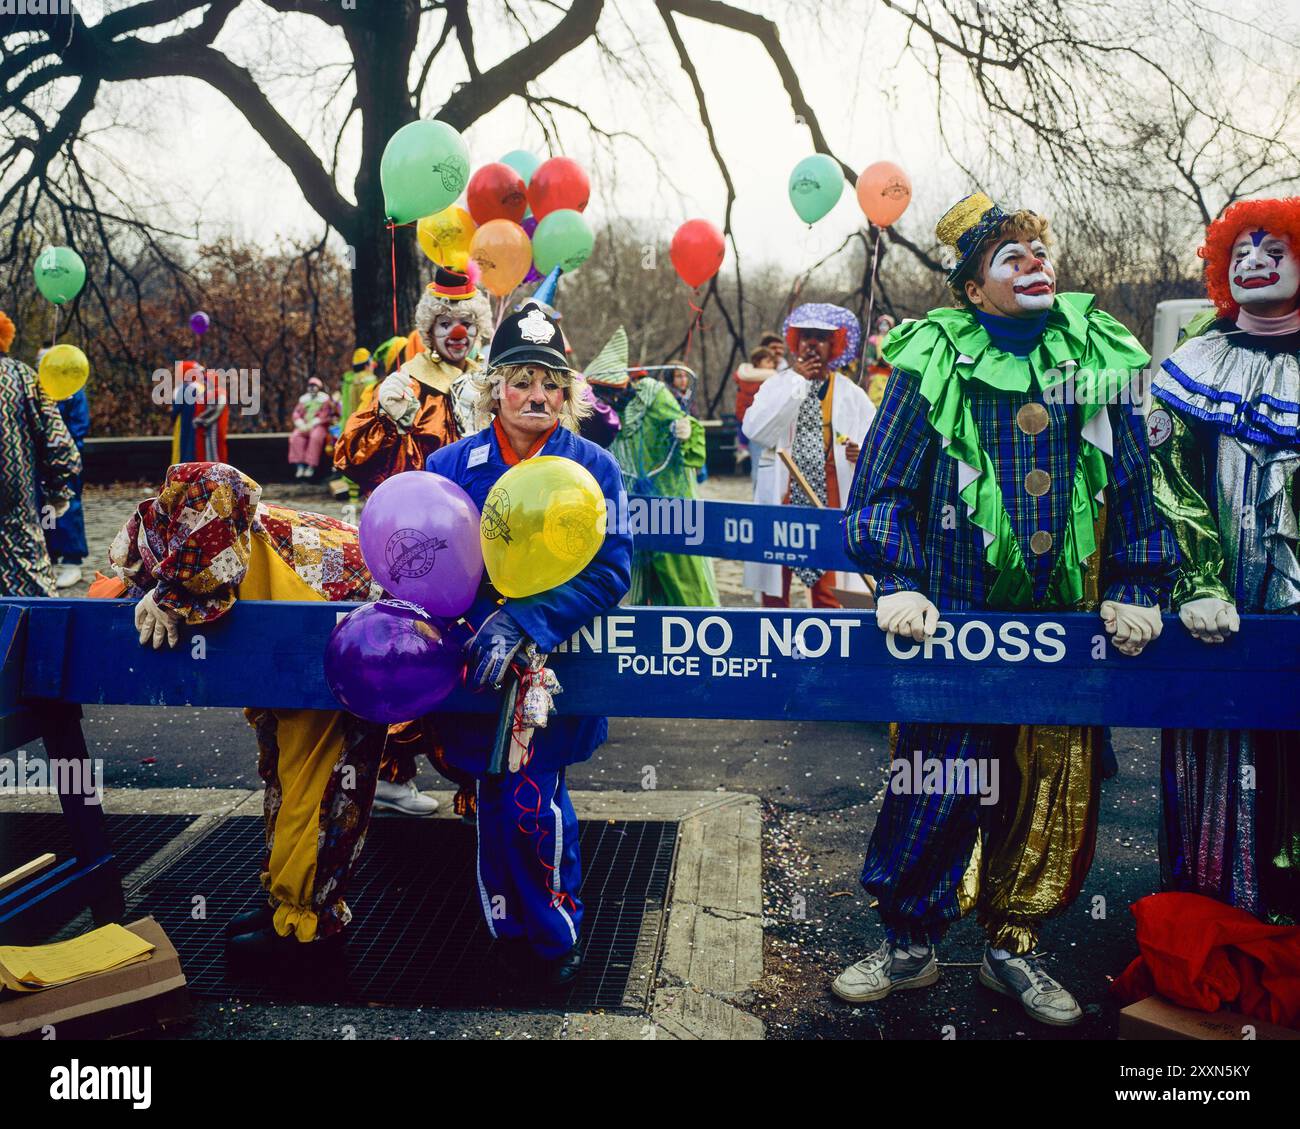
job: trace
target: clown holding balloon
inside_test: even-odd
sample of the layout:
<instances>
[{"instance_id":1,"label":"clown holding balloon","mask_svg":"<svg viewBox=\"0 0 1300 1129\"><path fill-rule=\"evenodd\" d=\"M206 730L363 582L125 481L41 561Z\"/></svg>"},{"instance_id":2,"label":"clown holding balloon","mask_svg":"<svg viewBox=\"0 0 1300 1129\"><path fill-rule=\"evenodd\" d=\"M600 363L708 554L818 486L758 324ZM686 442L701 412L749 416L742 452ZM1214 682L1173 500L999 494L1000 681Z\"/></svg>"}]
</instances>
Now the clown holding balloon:
<instances>
[{"instance_id":1,"label":"clown holding balloon","mask_svg":"<svg viewBox=\"0 0 1300 1129\"><path fill-rule=\"evenodd\" d=\"M616 608L630 586L631 538L625 529L607 528L607 512L624 513L620 467L607 452L576 434L580 419L591 411L581 378L568 367L558 322L537 303L530 301L503 321L492 340L482 404L493 416L489 428L432 454L426 468L462 488L481 512L480 535L488 578L465 616L475 631L468 644L469 684L484 690L507 684L502 716L451 713L439 715L448 762L478 779L479 887L486 921L509 972L543 987L563 988L579 973L582 915L577 819L565 785L566 766L588 759L608 736L605 718L558 717L547 724L549 698L560 689L544 666L544 656L594 618Z\"/></svg>"}]
</instances>

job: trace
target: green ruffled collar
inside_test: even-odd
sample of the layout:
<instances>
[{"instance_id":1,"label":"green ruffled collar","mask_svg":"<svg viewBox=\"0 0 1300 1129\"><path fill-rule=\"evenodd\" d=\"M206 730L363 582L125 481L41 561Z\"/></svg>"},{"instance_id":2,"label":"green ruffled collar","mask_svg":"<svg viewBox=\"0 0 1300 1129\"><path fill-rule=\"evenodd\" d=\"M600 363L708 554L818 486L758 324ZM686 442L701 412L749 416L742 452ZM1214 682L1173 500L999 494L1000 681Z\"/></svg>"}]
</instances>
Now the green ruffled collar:
<instances>
[{"instance_id":1,"label":"green ruffled collar","mask_svg":"<svg viewBox=\"0 0 1300 1129\"><path fill-rule=\"evenodd\" d=\"M1143 368L1150 358L1133 337L1108 315L1094 309L1095 296L1084 293L1058 293L1038 345L1026 358L1000 350L969 309L944 308L930 311L924 319L898 326L890 333L881 351L887 363L914 374L926 368L935 349L951 353L952 370L962 382L977 381L1000 391L1023 393L1033 388L1046 389L1067 381L1088 361L1095 360L1100 337L1105 343L1100 351L1113 375L1104 379L1097 370L1077 374L1091 383L1101 381L1116 388L1130 379L1134 370Z\"/></svg>"}]
</instances>

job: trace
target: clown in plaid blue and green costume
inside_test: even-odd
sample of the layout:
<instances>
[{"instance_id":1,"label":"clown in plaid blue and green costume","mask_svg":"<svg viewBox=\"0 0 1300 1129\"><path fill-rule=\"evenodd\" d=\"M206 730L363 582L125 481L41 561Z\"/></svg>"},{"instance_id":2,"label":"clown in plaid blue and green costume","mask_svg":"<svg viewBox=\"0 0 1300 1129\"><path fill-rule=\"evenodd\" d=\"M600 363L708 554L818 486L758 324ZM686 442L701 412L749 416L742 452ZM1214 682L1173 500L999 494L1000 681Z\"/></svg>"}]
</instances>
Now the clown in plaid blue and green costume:
<instances>
[{"instance_id":1,"label":"clown in plaid blue and green costume","mask_svg":"<svg viewBox=\"0 0 1300 1129\"><path fill-rule=\"evenodd\" d=\"M1152 500L1145 429L1139 411L1118 399L1150 358L1130 333L1083 294L1058 294L1039 316L993 318L971 307L938 310L892 331L883 349L891 374L846 506L845 542L848 555L877 580L877 601L898 592L920 592L942 612L976 610L1068 611L1096 607L1099 600L1156 609L1167 595L1177 552ZM998 757L1002 764L1003 801L982 809L977 795L887 793L864 863L862 884L878 901L887 936L894 945L931 945L974 904L994 949L1020 955L1034 949L1041 920L1065 907L1076 896L1090 864L1095 838L1102 732L1091 728L907 723L898 731L898 752L943 760ZM977 232L966 255L978 253L984 234ZM998 223L1008 216L985 199Z\"/></svg>"}]
</instances>

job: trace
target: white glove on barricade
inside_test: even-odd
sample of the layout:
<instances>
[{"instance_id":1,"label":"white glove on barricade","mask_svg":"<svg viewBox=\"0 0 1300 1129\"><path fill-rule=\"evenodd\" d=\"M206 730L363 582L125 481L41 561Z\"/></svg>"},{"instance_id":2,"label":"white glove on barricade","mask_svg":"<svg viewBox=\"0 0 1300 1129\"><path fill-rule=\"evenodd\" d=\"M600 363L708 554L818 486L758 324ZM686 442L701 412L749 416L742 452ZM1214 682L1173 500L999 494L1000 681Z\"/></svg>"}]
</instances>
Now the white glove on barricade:
<instances>
[{"instance_id":1,"label":"white glove on barricade","mask_svg":"<svg viewBox=\"0 0 1300 1129\"><path fill-rule=\"evenodd\" d=\"M414 422L419 406L418 398L410 389L409 378L399 371L386 377L380 385L377 394L379 408L392 419L401 432L408 431Z\"/></svg>"},{"instance_id":2,"label":"white glove on barricade","mask_svg":"<svg viewBox=\"0 0 1300 1129\"><path fill-rule=\"evenodd\" d=\"M1114 646L1120 653L1131 656L1139 655L1147 644L1159 637L1162 627L1159 607L1147 607L1107 600L1100 605L1099 614L1107 632L1113 635Z\"/></svg>"},{"instance_id":3,"label":"white glove on barricade","mask_svg":"<svg viewBox=\"0 0 1300 1129\"><path fill-rule=\"evenodd\" d=\"M673 437L680 441L685 441L689 439L691 434L691 426L689 417L685 416L681 416L671 423Z\"/></svg>"},{"instance_id":4,"label":"white glove on barricade","mask_svg":"<svg viewBox=\"0 0 1300 1129\"><path fill-rule=\"evenodd\" d=\"M1240 620L1235 604L1214 597L1207 597L1185 602L1179 609L1180 620L1194 638L1207 643L1220 643L1240 630Z\"/></svg>"},{"instance_id":5,"label":"white glove on barricade","mask_svg":"<svg viewBox=\"0 0 1300 1129\"><path fill-rule=\"evenodd\" d=\"M175 646L179 638L179 625L181 617L174 613L157 605L156 600L156 589L151 589L136 605L134 623L139 632L139 641L142 646L152 644L153 649L162 649L164 642L169 646Z\"/></svg>"},{"instance_id":6,"label":"white glove on barricade","mask_svg":"<svg viewBox=\"0 0 1300 1129\"><path fill-rule=\"evenodd\" d=\"M919 591L899 591L879 598L876 605L877 626L883 631L894 634L908 636L918 642L934 634L939 620L939 612L936 606Z\"/></svg>"}]
</instances>

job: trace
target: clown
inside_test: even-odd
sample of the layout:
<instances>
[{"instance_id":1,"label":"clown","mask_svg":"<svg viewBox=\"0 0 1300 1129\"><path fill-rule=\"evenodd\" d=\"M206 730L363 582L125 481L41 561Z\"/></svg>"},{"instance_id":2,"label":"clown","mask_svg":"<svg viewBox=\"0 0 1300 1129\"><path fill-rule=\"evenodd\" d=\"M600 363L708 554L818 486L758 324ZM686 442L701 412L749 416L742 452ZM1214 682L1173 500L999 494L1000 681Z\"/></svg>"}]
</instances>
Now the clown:
<instances>
[{"instance_id":1,"label":"clown","mask_svg":"<svg viewBox=\"0 0 1300 1129\"><path fill-rule=\"evenodd\" d=\"M382 593L364 565L356 527L326 516L263 503L259 484L229 465L194 461L170 467L158 495L140 504L116 537L108 555L124 591L102 593L136 598L135 620L141 646L176 647L186 626L201 629L223 618L238 600L359 601L379 599ZM243 970L267 973L332 970L352 914L345 897L370 818L386 728L344 712L255 708L244 711L258 744L258 772L264 782L265 850L259 870L265 897L226 923L227 953ZM415 729L409 736L432 758L437 756L436 740ZM257 688L250 685L248 698L257 700Z\"/></svg>"},{"instance_id":2,"label":"clown","mask_svg":"<svg viewBox=\"0 0 1300 1129\"><path fill-rule=\"evenodd\" d=\"M336 406L320 378L313 376L308 379L305 391L299 398L292 415L293 430L290 435L288 457L289 463L295 466L295 478L311 478L315 473L324 450L330 426L334 420Z\"/></svg>"},{"instance_id":3,"label":"clown","mask_svg":"<svg viewBox=\"0 0 1300 1129\"><path fill-rule=\"evenodd\" d=\"M1008 214L981 193L960 201L938 222L937 235L956 255L948 282L961 308L937 310L890 333L882 352L894 368L853 484L845 519L845 552L877 577L877 626L908 644L934 636L942 612L969 610L1074 610L1096 605L1118 652L1133 656L1155 637L1177 550L1152 501L1145 430L1140 415L1114 401L1149 358L1132 335L1083 294L1057 294L1046 219L1027 211ZM899 727L898 750L942 761L998 759L1019 783L1018 795L984 808L976 795L887 793L864 862L861 884L877 899L886 939L875 952L843 972L832 986L836 995L855 1003L881 999L895 990L927 987L940 977L934 946L962 911L968 868L979 882L978 910L988 938L979 983L1019 1001L1031 1018L1050 1025L1071 1026L1083 1016L1076 1001L1033 954L1041 919L1070 905L1089 869L1095 836L1102 730L1009 725L905 724Z\"/></svg>"},{"instance_id":4,"label":"clown","mask_svg":"<svg viewBox=\"0 0 1300 1129\"><path fill-rule=\"evenodd\" d=\"M828 304L806 304L794 309L782 328L793 364L762 382L743 419L743 434L762 448L754 492L756 503L840 508L852 478L852 470L876 411L864 392L842 370L857 355L859 332L857 320L848 310ZM764 607L789 607L791 569L775 563L747 562L744 567L744 584L759 593ZM866 592L861 576L801 567L795 571L811 590L812 607L839 608L833 588ZM777 451L788 451L816 498L810 498L791 478Z\"/></svg>"},{"instance_id":5,"label":"clown","mask_svg":"<svg viewBox=\"0 0 1300 1129\"><path fill-rule=\"evenodd\" d=\"M496 736L497 714L438 715L449 763L477 779L478 887L487 926L508 971L548 988L563 988L579 973L582 914L577 820L565 786L566 766L588 759L607 737L606 719L558 717L534 733L522 762L500 777L486 772ZM572 459L592 473L612 514L626 513L620 470L612 455L577 434L580 421L590 413L583 380L569 369L558 322L531 300L504 320L493 338L480 408L492 418L491 426L430 456L426 468L459 484L481 509L499 478L511 467L540 454ZM630 584L631 539L625 529L613 528L587 566L569 582L525 598L501 599L487 582L465 618L477 629L469 644L471 681L479 687L501 686L516 655L533 643L539 652L550 652L593 618L618 606Z\"/></svg>"},{"instance_id":6,"label":"clown","mask_svg":"<svg viewBox=\"0 0 1300 1129\"><path fill-rule=\"evenodd\" d=\"M644 369L628 368L627 332L620 326L588 370L587 379L600 403L613 412L619 425L607 447L621 468L626 489L635 496L678 498L695 503L697 474L707 459L703 425L683 408L675 392ZM629 603L640 605L716 607L719 602L711 558L643 550L636 552ZM684 371L674 366L669 372Z\"/></svg>"},{"instance_id":7,"label":"clown","mask_svg":"<svg viewBox=\"0 0 1300 1129\"><path fill-rule=\"evenodd\" d=\"M415 312L416 332L426 347L380 383L372 402L348 420L336 448L334 466L368 493L393 474L422 467L426 458L436 450L478 430L483 424L476 411L478 391L473 379L482 367L473 356L492 328L489 302L467 277L440 266Z\"/></svg>"},{"instance_id":8,"label":"clown","mask_svg":"<svg viewBox=\"0 0 1300 1129\"><path fill-rule=\"evenodd\" d=\"M1300 614L1300 521L1300 361L1300 198L1235 202L1208 228L1203 248L1207 290L1217 309L1188 326L1188 337L1155 374L1148 423L1158 503L1178 541L1183 559L1172 601L1189 633L1208 644L1221 644L1240 629L1239 613ZM1212 896L1263 917L1295 923L1300 917L1300 735L1295 732L1168 730L1162 735L1163 865L1166 887Z\"/></svg>"}]
</instances>

